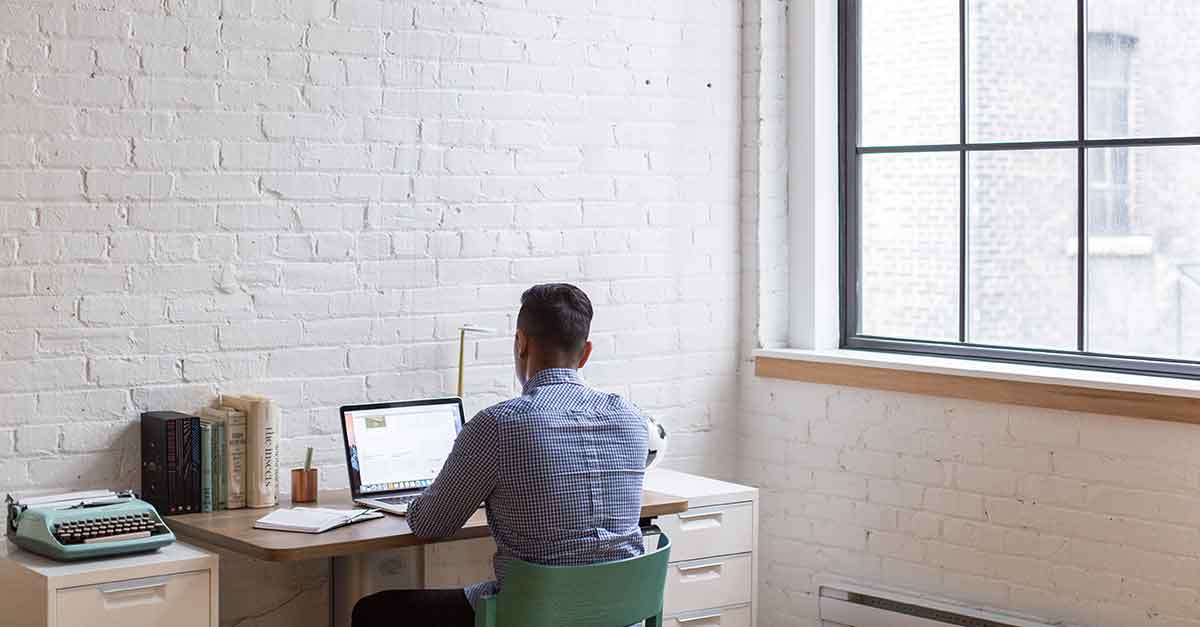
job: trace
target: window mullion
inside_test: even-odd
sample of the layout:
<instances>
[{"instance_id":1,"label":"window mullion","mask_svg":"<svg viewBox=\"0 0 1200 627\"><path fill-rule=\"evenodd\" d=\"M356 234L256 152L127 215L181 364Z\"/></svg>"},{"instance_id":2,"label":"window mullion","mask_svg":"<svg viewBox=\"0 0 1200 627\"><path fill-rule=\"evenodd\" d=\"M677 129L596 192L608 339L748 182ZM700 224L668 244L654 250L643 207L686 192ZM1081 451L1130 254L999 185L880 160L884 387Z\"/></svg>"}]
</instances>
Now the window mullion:
<instances>
[{"instance_id":1,"label":"window mullion","mask_svg":"<svg viewBox=\"0 0 1200 627\"><path fill-rule=\"evenodd\" d=\"M1086 110L1087 88L1086 64L1087 40L1086 0L1077 0L1077 128L1079 144L1077 151L1077 294L1077 347L1080 352L1087 352L1087 258L1088 254L1087 237L1088 233L1087 216L1087 185Z\"/></svg>"},{"instance_id":2,"label":"window mullion","mask_svg":"<svg viewBox=\"0 0 1200 627\"><path fill-rule=\"evenodd\" d=\"M842 347L847 346L850 338L861 333L859 311L861 307L860 274L861 249L859 242L860 222L861 218L859 194L859 163L861 158L857 153L861 98L858 80L858 70L860 62L860 8L857 0L840 0L838 10L838 55L840 100L839 105L839 136L840 146L839 165L841 178L839 208L841 259L839 278L841 292L840 333Z\"/></svg>"},{"instance_id":3,"label":"window mullion","mask_svg":"<svg viewBox=\"0 0 1200 627\"><path fill-rule=\"evenodd\" d=\"M968 305L968 251L967 172L967 156L966 145L968 141L967 132L968 85L967 80L967 0L959 0L959 78L960 82L959 139L959 269L959 321L958 338L960 343L966 343L968 334L968 319L967 315Z\"/></svg>"}]
</instances>

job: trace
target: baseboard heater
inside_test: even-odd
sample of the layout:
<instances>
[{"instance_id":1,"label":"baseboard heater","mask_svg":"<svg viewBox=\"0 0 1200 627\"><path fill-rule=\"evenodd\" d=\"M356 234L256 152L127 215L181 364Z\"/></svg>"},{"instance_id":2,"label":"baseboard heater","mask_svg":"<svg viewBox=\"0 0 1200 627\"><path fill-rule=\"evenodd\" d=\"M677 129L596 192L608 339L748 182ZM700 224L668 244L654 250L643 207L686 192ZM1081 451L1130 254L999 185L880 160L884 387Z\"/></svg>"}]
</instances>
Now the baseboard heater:
<instances>
[{"instance_id":1,"label":"baseboard heater","mask_svg":"<svg viewBox=\"0 0 1200 627\"><path fill-rule=\"evenodd\" d=\"M915 595L848 584L820 587L819 609L822 627L1053 627L1048 623L959 605L952 602L930 599Z\"/></svg>"}]
</instances>

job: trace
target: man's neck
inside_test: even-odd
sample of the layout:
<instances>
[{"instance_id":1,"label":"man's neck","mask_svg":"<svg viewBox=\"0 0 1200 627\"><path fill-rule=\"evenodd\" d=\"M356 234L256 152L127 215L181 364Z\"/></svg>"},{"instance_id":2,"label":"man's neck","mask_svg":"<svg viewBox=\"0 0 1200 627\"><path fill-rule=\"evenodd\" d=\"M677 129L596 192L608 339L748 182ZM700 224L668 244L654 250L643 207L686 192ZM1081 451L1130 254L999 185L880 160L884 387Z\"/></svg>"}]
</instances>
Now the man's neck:
<instances>
[{"instance_id":1,"label":"man's neck","mask_svg":"<svg viewBox=\"0 0 1200 627\"><path fill-rule=\"evenodd\" d=\"M528 375L528 380L532 381L542 373L548 370L564 369L569 370L576 370L578 369L571 365L548 365L531 369Z\"/></svg>"},{"instance_id":2,"label":"man's neck","mask_svg":"<svg viewBox=\"0 0 1200 627\"><path fill-rule=\"evenodd\" d=\"M568 357L559 353L543 353L540 355L536 355L530 360L529 367L529 378L532 379L544 370L555 369L567 369L576 370L578 367L579 357Z\"/></svg>"},{"instance_id":3,"label":"man's neck","mask_svg":"<svg viewBox=\"0 0 1200 627\"><path fill-rule=\"evenodd\" d=\"M572 372L577 372L578 369L572 366L556 365L552 365L531 370L523 386L525 392L529 391L531 383L548 370L568 370Z\"/></svg>"}]
</instances>

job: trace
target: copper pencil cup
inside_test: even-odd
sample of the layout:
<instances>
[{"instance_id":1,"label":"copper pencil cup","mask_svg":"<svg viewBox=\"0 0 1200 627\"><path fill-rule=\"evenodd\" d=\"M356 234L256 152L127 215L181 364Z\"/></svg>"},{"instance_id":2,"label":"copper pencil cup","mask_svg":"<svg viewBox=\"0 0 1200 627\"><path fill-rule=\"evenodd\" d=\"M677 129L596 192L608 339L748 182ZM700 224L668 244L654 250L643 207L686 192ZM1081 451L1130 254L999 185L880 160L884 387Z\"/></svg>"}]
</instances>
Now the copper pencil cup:
<instances>
[{"instance_id":1,"label":"copper pencil cup","mask_svg":"<svg viewBox=\"0 0 1200 627\"><path fill-rule=\"evenodd\" d=\"M318 470L313 468L306 471L302 468L298 468L291 471L291 484L292 492L291 501L294 503L311 503L317 501L318 475Z\"/></svg>"}]
</instances>

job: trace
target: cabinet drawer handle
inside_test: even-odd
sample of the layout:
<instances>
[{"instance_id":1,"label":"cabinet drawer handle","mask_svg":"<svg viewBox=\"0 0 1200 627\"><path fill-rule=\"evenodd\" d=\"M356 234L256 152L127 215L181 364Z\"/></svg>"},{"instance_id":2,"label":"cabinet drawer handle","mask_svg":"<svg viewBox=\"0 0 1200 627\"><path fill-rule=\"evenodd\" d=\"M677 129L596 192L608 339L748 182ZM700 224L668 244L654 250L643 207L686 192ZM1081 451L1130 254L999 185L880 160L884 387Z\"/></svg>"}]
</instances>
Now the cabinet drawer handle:
<instances>
[{"instance_id":1,"label":"cabinet drawer handle","mask_svg":"<svg viewBox=\"0 0 1200 627\"><path fill-rule=\"evenodd\" d=\"M724 515L724 511L714 511L710 512L688 513L679 514L678 516L681 521L688 521L710 519L721 519Z\"/></svg>"},{"instance_id":2,"label":"cabinet drawer handle","mask_svg":"<svg viewBox=\"0 0 1200 627\"><path fill-rule=\"evenodd\" d=\"M713 619L720 619L722 616L721 612L718 612L702 615L686 618L676 618L676 622L680 624L685 624Z\"/></svg>"},{"instance_id":3,"label":"cabinet drawer handle","mask_svg":"<svg viewBox=\"0 0 1200 627\"><path fill-rule=\"evenodd\" d=\"M680 574L685 577L690 575L695 576L699 576L705 573L710 573L714 577L720 577L725 563L723 562L705 564L692 566L678 566L677 568Z\"/></svg>"},{"instance_id":4,"label":"cabinet drawer handle","mask_svg":"<svg viewBox=\"0 0 1200 627\"><path fill-rule=\"evenodd\" d=\"M681 531L694 531L720 529L723 525L724 511L712 511L687 514L679 514L679 526Z\"/></svg>"},{"instance_id":5,"label":"cabinet drawer handle","mask_svg":"<svg viewBox=\"0 0 1200 627\"><path fill-rule=\"evenodd\" d=\"M98 587L102 594L107 595L125 592L163 588L167 585L168 579L166 576L159 576L148 578L107 584L103 584Z\"/></svg>"},{"instance_id":6,"label":"cabinet drawer handle","mask_svg":"<svg viewBox=\"0 0 1200 627\"><path fill-rule=\"evenodd\" d=\"M108 611L147 605L154 605L167 603L167 592L168 576L159 576L135 580L100 585L97 588L101 595L104 609Z\"/></svg>"}]
</instances>

